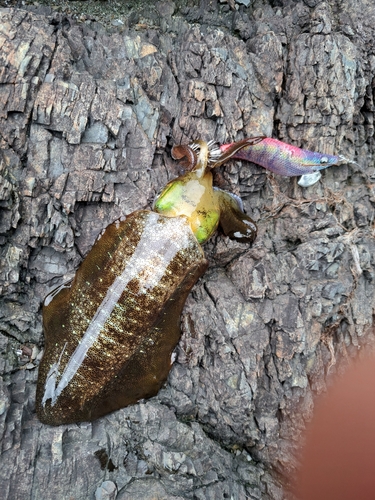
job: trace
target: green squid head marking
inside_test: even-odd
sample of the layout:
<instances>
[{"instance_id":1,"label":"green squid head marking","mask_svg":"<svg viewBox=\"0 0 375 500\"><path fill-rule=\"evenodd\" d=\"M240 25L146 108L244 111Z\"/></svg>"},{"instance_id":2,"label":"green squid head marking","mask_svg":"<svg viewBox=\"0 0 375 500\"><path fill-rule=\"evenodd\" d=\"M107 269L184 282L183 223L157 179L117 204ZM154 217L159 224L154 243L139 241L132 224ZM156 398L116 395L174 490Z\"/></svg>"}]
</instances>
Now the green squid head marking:
<instances>
[{"instance_id":1,"label":"green squid head marking","mask_svg":"<svg viewBox=\"0 0 375 500\"><path fill-rule=\"evenodd\" d=\"M256 227L253 221L244 213L240 202L229 193L213 188L213 181L211 169L222 164L242 148L261 141L263 137L258 137L238 142L232 147L227 149L224 153L214 146L214 142L195 141L188 145L175 146L172 150L172 155L174 159L182 160L183 165L187 168L187 173L168 183L156 199L153 207L155 211L169 217L177 217L182 216L187 218L191 228L199 243L205 243L216 230L220 221L225 234L240 241L252 241L256 234Z\"/></svg>"}]
</instances>

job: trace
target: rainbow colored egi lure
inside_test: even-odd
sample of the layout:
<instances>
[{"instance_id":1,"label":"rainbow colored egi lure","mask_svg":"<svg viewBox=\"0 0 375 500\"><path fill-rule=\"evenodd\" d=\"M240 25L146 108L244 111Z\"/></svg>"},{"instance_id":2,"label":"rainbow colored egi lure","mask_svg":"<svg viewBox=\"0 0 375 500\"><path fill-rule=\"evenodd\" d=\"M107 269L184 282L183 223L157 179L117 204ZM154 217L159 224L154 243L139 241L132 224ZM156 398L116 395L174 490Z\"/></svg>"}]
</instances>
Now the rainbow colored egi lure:
<instances>
[{"instance_id":1,"label":"rainbow colored egi lure","mask_svg":"<svg viewBox=\"0 0 375 500\"><path fill-rule=\"evenodd\" d=\"M321 177L320 171L334 165L338 165L344 163L354 163L347 159L341 155L332 155L319 153L301 149L295 146L287 144L276 139L265 137L262 141L254 145L244 147L231 157L234 159L239 159L253 162L277 174L285 176L295 176L302 175L298 183L303 187L307 187L316 183ZM221 153L226 151L234 145L232 144L224 144L220 146Z\"/></svg>"}]
</instances>

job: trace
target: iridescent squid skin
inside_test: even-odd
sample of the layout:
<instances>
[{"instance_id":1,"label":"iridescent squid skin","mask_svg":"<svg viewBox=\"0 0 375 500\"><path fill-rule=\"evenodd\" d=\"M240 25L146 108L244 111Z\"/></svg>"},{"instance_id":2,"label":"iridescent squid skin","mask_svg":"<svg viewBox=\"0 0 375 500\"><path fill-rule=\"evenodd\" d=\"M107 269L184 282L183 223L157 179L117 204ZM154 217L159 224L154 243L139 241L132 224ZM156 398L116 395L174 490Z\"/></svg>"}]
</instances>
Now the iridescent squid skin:
<instances>
[{"instance_id":1,"label":"iridescent squid skin","mask_svg":"<svg viewBox=\"0 0 375 500\"><path fill-rule=\"evenodd\" d=\"M206 269L208 264L200 244L205 242L214 232L220 222L225 234L240 241L252 242L256 235L256 225L243 211L237 197L213 187L211 168L221 164L243 147L260 142L261 137L246 140L229 147L223 153L216 149L212 151L207 143L199 140L188 146L177 146L172 152L175 158L184 159L188 170L186 174L168 184L154 202L154 211L140 210L132 213L123 220L110 224L96 242L80 266L73 280L57 288L46 297L43 308L43 321L45 340L45 352L39 368L36 404L37 417L45 424L56 425L83 421L90 421L142 399L154 396L165 381L172 365L171 356L180 336L180 315L187 296L193 286Z\"/></svg>"},{"instance_id":2,"label":"iridescent squid skin","mask_svg":"<svg viewBox=\"0 0 375 500\"><path fill-rule=\"evenodd\" d=\"M319 153L301 149L297 147L272 138L264 138L262 141L252 147L246 147L237 152L232 158L239 159L253 162L277 174L285 176L303 176L299 184L305 187L312 185L320 179L321 175L316 172L320 171L334 165L338 165L349 161L341 155L332 155ZM234 144L225 144L220 146L220 150L224 152Z\"/></svg>"}]
</instances>

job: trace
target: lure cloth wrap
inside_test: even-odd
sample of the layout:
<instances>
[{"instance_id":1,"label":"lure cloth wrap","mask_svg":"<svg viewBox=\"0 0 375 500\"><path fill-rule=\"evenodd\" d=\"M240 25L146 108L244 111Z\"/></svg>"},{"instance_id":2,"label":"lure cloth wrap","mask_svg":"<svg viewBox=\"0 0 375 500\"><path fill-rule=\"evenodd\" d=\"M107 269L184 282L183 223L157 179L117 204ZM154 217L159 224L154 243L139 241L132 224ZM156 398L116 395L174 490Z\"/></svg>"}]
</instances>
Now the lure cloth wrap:
<instances>
[{"instance_id":1,"label":"lure cloth wrap","mask_svg":"<svg viewBox=\"0 0 375 500\"><path fill-rule=\"evenodd\" d=\"M339 164L342 159L340 156L319 153L301 149L297 147L272 138L266 138L257 144L243 148L232 157L235 159L239 159L253 162L277 174L285 176L294 176L310 174L328 167ZM223 152L231 146L230 144L225 144L219 147Z\"/></svg>"}]
</instances>

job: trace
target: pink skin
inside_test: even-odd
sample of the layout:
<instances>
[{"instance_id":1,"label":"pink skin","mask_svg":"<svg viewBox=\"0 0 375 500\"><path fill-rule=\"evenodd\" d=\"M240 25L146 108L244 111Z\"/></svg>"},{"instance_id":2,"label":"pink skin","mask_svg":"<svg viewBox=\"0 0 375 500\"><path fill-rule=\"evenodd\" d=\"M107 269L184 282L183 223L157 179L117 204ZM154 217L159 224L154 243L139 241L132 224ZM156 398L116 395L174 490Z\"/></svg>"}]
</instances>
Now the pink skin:
<instances>
[{"instance_id":1,"label":"pink skin","mask_svg":"<svg viewBox=\"0 0 375 500\"><path fill-rule=\"evenodd\" d=\"M295 146L287 144L276 139L270 138L266 138L254 145L247 146L240 150L231 157L234 159L239 159L253 162L277 174L288 176L296 176L310 174L333 165L337 165L347 160L342 155L332 155L319 153L301 149ZM235 143L224 144L219 147L223 153Z\"/></svg>"}]
</instances>

